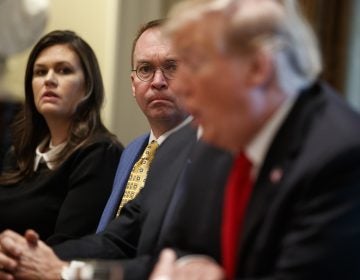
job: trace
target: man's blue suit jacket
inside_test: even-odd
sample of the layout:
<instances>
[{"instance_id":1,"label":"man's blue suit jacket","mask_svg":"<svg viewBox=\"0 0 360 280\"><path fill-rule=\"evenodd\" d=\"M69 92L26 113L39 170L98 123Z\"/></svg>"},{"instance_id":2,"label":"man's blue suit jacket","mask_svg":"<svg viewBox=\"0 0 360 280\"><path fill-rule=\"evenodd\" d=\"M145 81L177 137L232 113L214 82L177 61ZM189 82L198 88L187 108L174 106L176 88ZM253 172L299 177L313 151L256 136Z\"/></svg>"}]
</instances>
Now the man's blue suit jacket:
<instances>
[{"instance_id":1,"label":"man's blue suit jacket","mask_svg":"<svg viewBox=\"0 0 360 280\"><path fill-rule=\"evenodd\" d=\"M133 166L143 152L145 148L148 143L149 137L148 133L138 137L129 144L125 149L122 154L118 165L117 170L114 181L113 186L112 192L105 207L98 225L97 232L101 232L114 217L114 216L124 192L129 176Z\"/></svg>"}]
</instances>

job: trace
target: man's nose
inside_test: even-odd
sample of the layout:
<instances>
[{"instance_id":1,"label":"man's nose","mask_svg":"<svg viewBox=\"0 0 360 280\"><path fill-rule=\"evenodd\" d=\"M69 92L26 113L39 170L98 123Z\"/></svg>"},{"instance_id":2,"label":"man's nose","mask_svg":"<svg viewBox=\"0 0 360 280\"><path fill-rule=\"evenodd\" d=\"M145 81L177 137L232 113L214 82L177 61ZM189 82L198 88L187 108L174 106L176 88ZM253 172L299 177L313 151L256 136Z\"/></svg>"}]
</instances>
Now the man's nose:
<instances>
[{"instance_id":1,"label":"man's nose","mask_svg":"<svg viewBox=\"0 0 360 280\"><path fill-rule=\"evenodd\" d=\"M154 73L154 76L152 82L152 86L158 89L166 88L168 85L168 84L167 80L162 71L160 68L157 68Z\"/></svg>"}]
</instances>

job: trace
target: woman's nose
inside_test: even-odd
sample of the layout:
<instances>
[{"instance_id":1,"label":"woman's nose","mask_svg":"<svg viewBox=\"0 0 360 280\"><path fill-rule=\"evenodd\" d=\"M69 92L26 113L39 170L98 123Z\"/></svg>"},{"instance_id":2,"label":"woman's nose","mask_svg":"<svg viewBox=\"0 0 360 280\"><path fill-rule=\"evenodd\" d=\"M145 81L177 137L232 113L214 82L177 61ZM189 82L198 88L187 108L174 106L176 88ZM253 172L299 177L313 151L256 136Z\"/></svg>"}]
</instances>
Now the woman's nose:
<instances>
[{"instance_id":1,"label":"woman's nose","mask_svg":"<svg viewBox=\"0 0 360 280\"><path fill-rule=\"evenodd\" d=\"M56 76L53 70L49 70L46 76L45 77L45 85L57 85L57 81Z\"/></svg>"}]
</instances>

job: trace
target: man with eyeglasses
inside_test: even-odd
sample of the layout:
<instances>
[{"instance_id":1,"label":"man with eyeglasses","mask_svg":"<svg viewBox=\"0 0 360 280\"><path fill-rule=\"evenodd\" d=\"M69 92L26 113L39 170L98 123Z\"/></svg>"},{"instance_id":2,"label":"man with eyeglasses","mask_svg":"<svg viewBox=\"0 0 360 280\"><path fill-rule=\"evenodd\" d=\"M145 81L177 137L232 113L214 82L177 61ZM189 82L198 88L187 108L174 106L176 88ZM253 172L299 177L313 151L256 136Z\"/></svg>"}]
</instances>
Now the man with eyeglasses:
<instances>
[{"instance_id":1,"label":"man with eyeglasses","mask_svg":"<svg viewBox=\"0 0 360 280\"><path fill-rule=\"evenodd\" d=\"M177 98L172 89L172 79L174 78L177 66L177 57L170 46L170 44L163 36L161 30L164 20L159 19L148 22L140 28L133 42L131 62L132 69L131 73L132 93L138 105L148 120L151 129L150 134L147 133L137 138L132 142L126 148L120 161L117 174L115 179L113 191L105 208L98 227L97 232L101 232L105 227L114 217L119 215L120 209L121 199L131 200L137 195L130 195L134 190L127 186L128 180L134 165L141 156L149 143L156 141L159 146L172 134L184 127L188 132L191 119L181 106ZM176 155L169 153L164 161L164 166L168 166L167 161L176 158ZM188 144L179 143L182 149L186 149ZM194 136L194 131L192 131L192 136Z\"/></svg>"},{"instance_id":2,"label":"man with eyeglasses","mask_svg":"<svg viewBox=\"0 0 360 280\"><path fill-rule=\"evenodd\" d=\"M70 273L80 265L85 263L63 261L77 258L120 259L128 259L123 264L125 271L125 279L139 279L137 275L147 274L140 271L151 268L143 264L151 260L150 255L154 254L159 241L159 237L163 230L163 221L173 196L174 190L179 188L178 184L187 165L191 154L197 141L197 132L190 124L191 119L181 107L172 89L173 78L177 67L177 57L170 44L162 35L161 28L163 21L158 20L147 23L140 31L133 44L132 69L131 78L133 95L141 109L149 121L151 132L136 139L125 149L122 155L114 183L113 192L105 209L96 234L87 236L78 240L71 240L51 249L41 241L35 232L29 231L25 234L25 238L11 231L0 233L0 279L8 279L12 277L23 279L69 279ZM123 207L118 218L114 219L119 208L122 194L126 191L127 179L134 164L143 152L146 145L154 140L159 144L146 179L146 184L138 196ZM205 144L200 150L200 154L204 152L209 155L203 158L205 162L215 168L217 174L227 174L228 164L233 159L227 154L207 148ZM216 163L220 165L224 172L220 172L220 168Z\"/></svg>"}]
</instances>

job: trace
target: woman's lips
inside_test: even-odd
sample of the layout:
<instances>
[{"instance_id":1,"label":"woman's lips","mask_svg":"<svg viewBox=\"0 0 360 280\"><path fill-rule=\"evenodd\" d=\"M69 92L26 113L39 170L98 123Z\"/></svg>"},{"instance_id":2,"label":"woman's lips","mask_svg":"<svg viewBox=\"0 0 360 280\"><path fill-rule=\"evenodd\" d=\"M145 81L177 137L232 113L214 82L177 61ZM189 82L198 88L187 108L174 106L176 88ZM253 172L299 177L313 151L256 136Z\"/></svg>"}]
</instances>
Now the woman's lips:
<instances>
[{"instance_id":1,"label":"woman's lips","mask_svg":"<svg viewBox=\"0 0 360 280\"><path fill-rule=\"evenodd\" d=\"M59 97L59 95L51 91L47 91L43 93L41 97L41 99L50 100L58 99Z\"/></svg>"}]
</instances>

